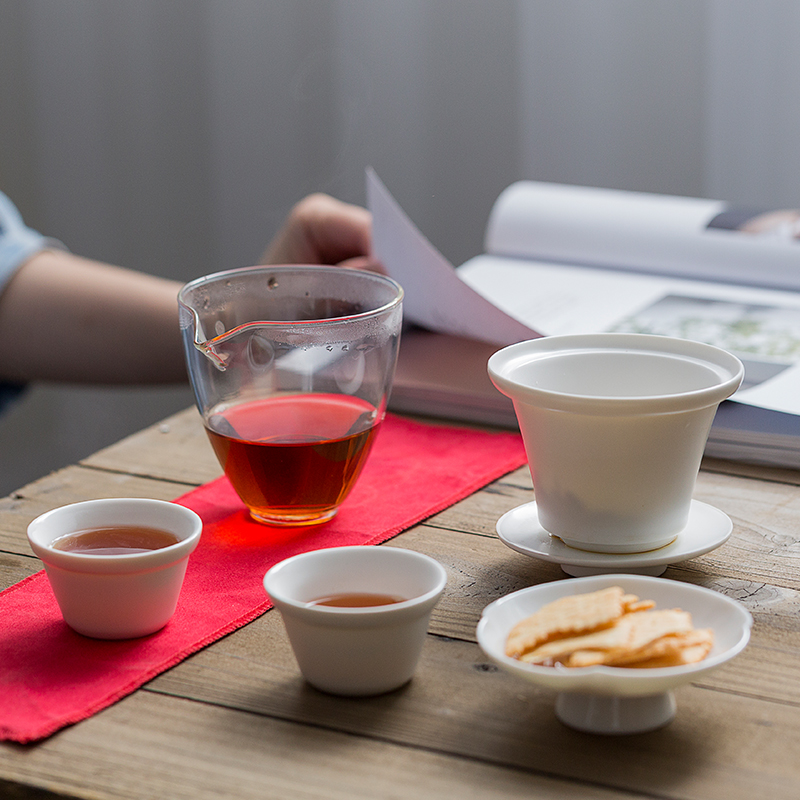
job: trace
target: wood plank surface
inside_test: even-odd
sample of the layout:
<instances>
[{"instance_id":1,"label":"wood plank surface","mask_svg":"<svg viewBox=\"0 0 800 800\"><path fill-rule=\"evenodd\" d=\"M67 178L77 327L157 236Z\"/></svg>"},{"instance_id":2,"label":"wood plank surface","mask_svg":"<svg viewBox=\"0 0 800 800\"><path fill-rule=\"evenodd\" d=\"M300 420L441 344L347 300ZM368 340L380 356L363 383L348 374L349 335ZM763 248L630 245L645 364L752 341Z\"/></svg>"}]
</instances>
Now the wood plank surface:
<instances>
[{"instance_id":1,"label":"wood plank surface","mask_svg":"<svg viewBox=\"0 0 800 800\"><path fill-rule=\"evenodd\" d=\"M345 736L321 726L299 724L141 691L82 724L58 734L38 746L24 748L2 747L0 758L7 798L24 785L40 786L60 797L105 798L135 798L139 800L249 800L325 798L332 800L391 798L541 798L545 800L623 800L629 794L522 771L502 769L479 759L458 759L439 752L398 746L373 737Z\"/></svg>"},{"instance_id":2,"label":"wood plank surface","mask_svg":"<svg viewBox=\"0 0 800 800\"><path fill-rule=\"evenodd\" d=\"M85 466L195 485L200 485L213 479L222 473L206 436L197 409L190 408L171 416L157 424L130 436L111 446L81 461Z\"/></svg>"},{"instance_id":3,"label":"wood plank surface","mask_svg":"<svg viewBox=\"0 0 800 800\"><path fill-rule=\"evenodd\" d=\"M795 800L800 792L800 630L800 493L796 473L755 469L703 470L694 496L724 510L735 522L731 539L716 551L670 567L663 577L704 585L740 600L755 617L751 643L742 654L722 668L677 691L677 719L661 730L637 736L601 737L573 732L554 718L555 693L519 680L489 664L475 642L475 627L485 604L518 588L566 577L559 567L510 551L495 535L496 520L505 512L533 498L529 474L523 467L386 543L427 553L445 565L449 584L434 614L418 671L409 685L379 698L341 699L318 692L302 682L278 613L270 612L191 657L105 711L34 745L0 744L0 797L163 798L380 798L527 797L558 798L664 798L708 800L764 797ZM8 586L40 568L27 545L24 530L33 516L69 501L110 496L147 496L171 499L220 474L193 408L0 500L0 586Z\"/></svg>"}]
</instances>

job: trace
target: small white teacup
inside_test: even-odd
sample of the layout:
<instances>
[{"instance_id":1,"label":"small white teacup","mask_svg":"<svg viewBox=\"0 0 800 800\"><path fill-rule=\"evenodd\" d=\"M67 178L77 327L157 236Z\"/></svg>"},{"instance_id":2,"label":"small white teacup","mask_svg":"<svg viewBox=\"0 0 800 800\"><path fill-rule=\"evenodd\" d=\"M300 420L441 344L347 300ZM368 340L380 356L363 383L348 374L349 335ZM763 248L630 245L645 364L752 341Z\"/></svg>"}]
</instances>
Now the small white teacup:
<instances>
[{"instance_id":1,"label":"small white teacup","mask_svg":"<svg viewBox=\"0 0 800 800\"><path fill-rule=\"evenodd\" d=\"M174 614L190 555L198 545L202 531L202 520L195 512L174 503L152 499L130 498L109 498L81 502L54 509L34 519L27 528L28 540L32 550L42 561L65 622L78 633L99 639L124 639L144 636L162 629ZM79 550L61 549L57 540L82 532L121 526L134 526L164 532L174 543L147 551L105 555L92 554Z\"/></svg>"},{"instance_id":2,"label":"small white teacup","mask_svg":"<svg viewBox=\"0 0 800 800\"><path fill-rule=\"evenodd\" d=\"M267 594L281 614L293 650L303 676L315 688L337 695L364 696L384 693L400 687L412 678L426 637L430 615L446 586L446 573L441 564L426 555L390 546L346 546L313 551L291 557L275 565L265 574L264 585ZM325 605L318 601L368 603L364 605ZM378 606L369 603L394 600Z\"/></svg>"},{"instance_id":3,"label":"small white teacup","mask_svg":"<svg viewBox=\"0 0 800 800\"><path fill-rule=\"evenodd\" d=\"M605 334L552 336L515 344L498 351L489 359L488 370L495 387L512 399L525 444L533 482L539 522L546 531L573 547L596 552L625 553L653 550L670 543L687 524L694 487L708 435L719 403L736 392L745 371L739 359L724 350L702 343L669 337L638 334L609 333Z\"/></svg>"}]
</instances>

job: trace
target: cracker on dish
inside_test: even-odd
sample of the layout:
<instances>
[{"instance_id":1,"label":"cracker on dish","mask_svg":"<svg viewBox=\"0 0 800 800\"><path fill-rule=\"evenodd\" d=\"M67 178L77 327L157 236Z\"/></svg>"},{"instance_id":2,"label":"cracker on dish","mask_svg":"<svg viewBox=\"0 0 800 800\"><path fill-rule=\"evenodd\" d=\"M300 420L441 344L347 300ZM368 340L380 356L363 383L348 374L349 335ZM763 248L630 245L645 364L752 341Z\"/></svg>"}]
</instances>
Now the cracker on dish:
<instances>
[{"instance_id":1,"label":"cracker on dish","mask_svg":"<svg viewBox=\"0 0 800 800\"><path fill-rule=\"evenodd\" d=\"M523 620L512 628L506 644L506 654L517 658L542 644L563 636L576 635L609 627L625 613L634 613L653 607L652 601L640 601L637 596L625 593L621 587L614 586L594 592L563 597L544 606L532 616Z\"/></svg>"},{"instance_id":2,"label":"cracker on dish","mask_svg":"<svg viewBox=\"0 0 800 800\"><path fill-rule=\"evenodd\" d=\"M654 601L640 599L635 595L625 593L621 587L615 586L595 592L566 596L544 606L538 611L513 627L507 639L506 654L528 663L540 665L561 665L574 668L600 665L626 667L653 668L695 663L705 658L713 647L713 632L709 629L695 630L690 614L680 609L656 610Z\"/></svg>"}]
</instances>

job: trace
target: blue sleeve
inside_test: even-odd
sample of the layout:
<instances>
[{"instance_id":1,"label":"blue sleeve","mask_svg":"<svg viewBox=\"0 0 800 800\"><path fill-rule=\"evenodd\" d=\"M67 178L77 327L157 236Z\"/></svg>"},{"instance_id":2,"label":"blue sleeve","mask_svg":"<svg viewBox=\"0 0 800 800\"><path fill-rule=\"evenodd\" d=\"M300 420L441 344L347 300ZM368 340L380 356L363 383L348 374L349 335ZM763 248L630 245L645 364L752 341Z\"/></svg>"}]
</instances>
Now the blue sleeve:
<instances>
[{"instance_id":1,"label":"blue sleeve","mask_svg":"<svg viewBox=\"0 0 800 800\"><path fill-rule=\"evenodd\" d=\"M29 257L44 249L55 247L63 249L63 245L42 235L26 226L18 210L6 195L0 192L0 294L18 269ZM0 379L0 411L7 406L22 392L23 386L6 382Z\"/></svg>"},{"instance_id":2,"label":"blue sleeve","mask_svg":"<svg viewBox=\"0 0 800 800\"><path fill-rule=\"evenodd\" d=\"M7 196L0 191L0 293L19 267L29 258L41 250L53 247L63 249L63 245L46 237L26 226L19 212Z\"/></svg>"}]
</instances>

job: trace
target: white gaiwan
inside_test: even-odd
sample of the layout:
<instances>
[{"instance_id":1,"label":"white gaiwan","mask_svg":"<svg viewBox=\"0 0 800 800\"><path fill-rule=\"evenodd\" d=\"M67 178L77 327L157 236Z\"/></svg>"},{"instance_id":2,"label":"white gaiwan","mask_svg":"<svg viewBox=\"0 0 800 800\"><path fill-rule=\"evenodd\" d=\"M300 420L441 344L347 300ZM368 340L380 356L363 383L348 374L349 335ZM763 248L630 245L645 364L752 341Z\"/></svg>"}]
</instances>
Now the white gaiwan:
<instances>
[{"instance_id":1,"label":"white gaiwan","mask_svg":"<svg viewBox=\"0 0 800 800\"><path fill-rule=\"evenodd\" d=\"M752 616L740 603L712 590L684 583L654 577L621 574L585 577L553 582L526 588L499 599L485 608L477 629L478 644L486 655L500 667L524 679L558 691L555 709L558 718L566 725L585 732L605 734L625 734L645 732L661 727L671 721L677 711L673 690L726 663L745 647L749 639ZM615 585L643 599L655 600L658 609L680 608L691 613L694 627L714 629L714 645L707 658L698 663L674 667L647 669L599 666L579 668L555 667L532 665L505 655L505 643L512 626L545 605L564 596L592 592Z\"/></svg>"}]
</instances>

